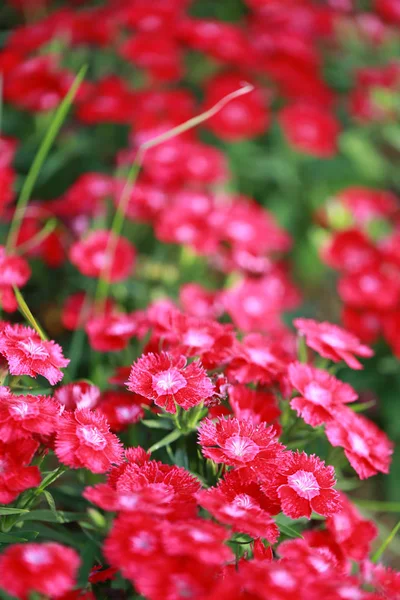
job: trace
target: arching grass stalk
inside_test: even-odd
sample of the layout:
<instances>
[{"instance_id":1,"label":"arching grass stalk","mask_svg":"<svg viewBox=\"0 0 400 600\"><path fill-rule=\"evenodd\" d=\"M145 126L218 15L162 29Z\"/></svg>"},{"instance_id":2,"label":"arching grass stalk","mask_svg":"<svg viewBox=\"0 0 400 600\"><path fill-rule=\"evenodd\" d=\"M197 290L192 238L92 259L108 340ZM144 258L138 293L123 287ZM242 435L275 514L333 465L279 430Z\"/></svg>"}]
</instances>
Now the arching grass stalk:
<instances>
[{"instance_id":1,"label":"arching grass stalk","mask_svg":"<svg viewBox=\"0 0 400 600\"><path fill-rule=\"evenodd\" d=\"M46 159L56 137L61 127L64 122L78 90L85 76L87 69L87 64L80 69L67 94L57 109L53 119L39 148L36 154L21 190L10 227L6 245L7 252L14 250L26 208L41 169Z\"/></svg>"},{"instance_id":2,"label":"arching grass stalk","mask_svg":"<svg viewBox=\"0 0 400 600\"><path fill-rule=\"evenodd\" d=\"M122 190L115 214L111 226L111 233L106 250L107 259L100 275L98 282L95 299L96 303L100 310L104 309L106 299L108 295L110 284L109 278L115 252L118 237L122 231L128 202L141 168L146 151L187 131L206 121L215 115L231 101L252 91L255 87L250 84L246 83L242 87L226 95L210 109L175 127L168 131L145 142L139 146L136 157L129 171L126 182Z\"/></svg>"}]
</instances>

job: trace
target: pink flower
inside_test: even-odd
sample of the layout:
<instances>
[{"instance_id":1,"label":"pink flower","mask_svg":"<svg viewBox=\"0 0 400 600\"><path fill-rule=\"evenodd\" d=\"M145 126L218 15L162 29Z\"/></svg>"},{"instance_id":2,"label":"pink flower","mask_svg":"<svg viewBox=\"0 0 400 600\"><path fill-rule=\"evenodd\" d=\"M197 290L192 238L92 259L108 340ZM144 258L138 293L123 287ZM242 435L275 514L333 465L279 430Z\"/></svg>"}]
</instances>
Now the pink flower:
<instances>
[{"instance_id":1,"label":"pink flower","mask_svg":"<svg viewBox=\"0 0 400 600\"><path fill-rule=\"evenodd\" d=\"M232 466L241 467L246 465L259 466L265 469L273 469L283 457L283 446L277 442L273 425L269 427L263 422L256 426L251 420L241 420L231 417L226 419L220 418L214 422L210 419L204 419L199 428L199 443L202 447L203 455L217 463L222 463Z\"/></svg>"},{"instance_id":2,"label":"pink flower","mask_svg":"<svg viewBox=\"0 0 400 600\"><path fill-rule=\"evenodd\" d=\"M271 392L255 390L242 385L230 386L228 391L229 401L235 417L239 420L248 420L257 425L262 422L271 423L276 423L281 411L278 406L277 399Z\"/></svg>"},{"instance_id":3,"label":"pink flower","mask_svg":"<svg viewBox=\"0 0 400 600\"><path fill-rule=\"evenodd\" d=\"M39 485L41 481L41 475L37 466L28 466L40 444L31 438L24 438L8 443L0 442L0 503L7 504L13 501L21 492Z\"/></svg>"},{"instance_id":4,"label":"pink flower","mask_svg":"<svg viewBox=\"0 0 400 600\"><path fill-rule=\"evenodd\" d=\"M18 306L13 290L13 286L22 287L26 284L30 277L31 271L29 266L24 258L16 256L7 256L4 247L0 246L0 299L2 308L8 312L12 312L16 310Z\"/></svg>"},{"instance_id":5,"label":"pink flower","mask_svg":"<svg viewBox=\"0 0 400 600\"><path fill-rule=\"evenodd\" d=\"M85 381L77 381L59 387L54 394L54 399L63 406L67 410L72 411L78 408L87 408L92 409L97 405L100 397L100 389L96 386L90 384Z\"/></svg>"},{"instance_id":6,"label":"pink flower","mask_svg":"<svg viewBox=\"0 0 400 600\"><path fill-rule=\"evenodd\" d=\"M61 347L53 341L43 341L39 336L32 328L19 325L13 325L7 324L0 332L0 353L4 355L7 360L9 366L9 370L12 375L27 375L34 377L41 375L47 379L53 386L63 378L63 374L60 369L65 367L69 364L70 360L63 357Z\"/></svg>"},{"instance_id":7,"label":"pink flower","mask_svg":"<svg viewBox=\"0 0 400 600\"><path fill-rule=\"evenodd\" d=\"M108 280L112 282L118 282L123 281L128 278L132 271L136 253L134 248L129 241L122 237L119 237L111 241L111 234L109 231L97 230L91 232L85 239L77 241L72 247L70 251L70 260L79 270L82 274L91 277L98 277L104 273Z\"/></svg>"},{"instance_id":8,"label":"pink flower","mask_svg":"<svg viewBox=\"0 0 400 600\"><path fill-rule=\"evenodd\" d=\"M154 401L156 405L162 407L168 412L175 413L177 404L186 410L199 404L213 395L214 388L204 369L199 361L195 361L187 365L185 356L176 356L163 352L159 354L148 353L139 358L132 366L127 386L129 390Z\"/></svg>"},{"instance_id":9,"label":"pink flower","mask_svg":"<svg viewBox=\"0 0 400 600\"><path fill-rule=\"evenodd\" d=\"M373 352L369 347L362 344L356 336L333 324L326 322L320 322L310 319L299 318L293 322L300 334L305 336L307 345L322 356L335 362L344 361L350 368L359 369L363 368L360 362L356 359L354 355L365 357L371 357Z\"/></svg>"},{"instance_id":10,"label":"pink flower","mask_svg":"<svg viewBox=\"0 0 400 600\"><path fill-rule=\"evenodd\" d=\"M121 443L115 435L109 431L109 426L104 416L88 409L76 409L74 413L64 412L59 421L55 446L55 453L61 462L73 468L86 468L95 473L103 473L109 470L112 465L121 463L123 451Z\"/></svg>"},{"instance_id":11,"label":"pink flower","mask_svg":"<svg viewBox=\"0 0 400 600\"><path fill-rule=\"evenodd\" d=\"M87 322L85 328L89 338L89 342L92 348L99 352L116 352L122 350L127 347L129 341L137 332L137 325L136 320L133 315L118 313L119 314L105 314L102 316L92 316Z\"/></svg>"},{"instance_id":12,"label":"pink flower","mask_svg":"<svg viewBox=\"0 0 400 600\"><path fill-rule=\"evenodd\" d=\"M340 492L340 498L342 505L341 510L328 518L326 522L327 527L330 532L343 553L350 559L357 561L361 561L368 558L371 548L371 542L378 536L378 530L375 524L371 521L363 518L357 509L349 500L346 495Z\"/></svg>"},{"instance_id":13,"label":"pink flower","mask_svg":"<svg viewBox=\"0 0 400 600\"><path fill-rule=\"evenodd\" d=\"M291 400L290 405L304 420L308 424L315 427L335 417L336 412L342 408L343 404L355 401L357 398L357 394L350 385L342 382L326 371L314 368L308 365L297 362L290 365L288 371L290 382L296 390L302 395Z\"/></svg>"},{"instance_id":14,"label":"pink flower","mask_svg":"<svg viewBox=\"0 0 400 600\"><path fill-rule=\"evenodd\" d=\"M339 495L333 488L335 484L334 469L330 466L326 467L324 462L314 455L307 455L303 453L292 453L287 455L283 462L281 472L274 483L281 502L283 513L293 519L304 517L310 518L313 511L324 516L330 516L339 511L341 506Z\"/></svg>"},{"instance_id":15,"label":"pink flower","mask_svg":"<svg viewBox=\"0 0 400 600\"><path fill-rule=\"evenodd\" d=\"M393 445L384 432L379 429L374 423L363 416L359 415L348 409L343 409L339 419L327 423L326 428L326 434L330 443L334 446L339 446L344 448L345 454L351 465L357 473L360 479L366 479L380 472L384 473L388 473L393 451Z\"/></svg>"},{"instance_id":16,"label":"pink flower","mask_svg":"<svg viewBox=\"0 0 400 600\"><path fill-rule=\"evenodd\" d=\"M14 396L8 388L0 387L0 437L3 442L11 442L23 438L30 438L33 434L37 434L46 436L52 434L56 428L58 417L60 410L59 406L53 399L42 396L23 395L19 396Z\"/></svg>"},{"instance_id":17,"label":"pink flower","mask_svg":"<svg viewBox=\"0 0 400 600\"><path fill-rule=\"evenodd\" d=\"M0 587L9 593L25 600L34 592L55 598L59 597L73 588L76 582L76 578L80 560L75 550L53 542L40 543L16 544L8 547L0 557Z\"/></svg>"}]
</instances>

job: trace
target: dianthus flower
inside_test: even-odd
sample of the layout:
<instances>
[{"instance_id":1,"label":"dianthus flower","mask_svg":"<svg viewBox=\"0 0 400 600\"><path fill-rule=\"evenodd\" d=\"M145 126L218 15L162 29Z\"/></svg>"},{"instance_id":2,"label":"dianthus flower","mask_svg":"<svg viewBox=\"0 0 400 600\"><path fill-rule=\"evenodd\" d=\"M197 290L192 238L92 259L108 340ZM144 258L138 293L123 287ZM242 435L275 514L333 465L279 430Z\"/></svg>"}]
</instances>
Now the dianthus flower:
<instances>
[{"instance_id":1,"label":"dianthus flower","mask_svg":"<svg viewBox=\"0 0 400 600\"><path fill-rule=\"evenodd\" d=\"M241 342L236 342L233 347L232 352L232 359L228 365L227 370L227 374L239 383L243 384L252 383L270 384L277 381L279 382L286 373L288 363L293 361L294 357L290 355L282 344L270 339L263 335L254 333L245 336Z\"/></svg>"},{"instance_id":2,"label":"dianthus flower","mask_svg":"<svg viewBox=\"0 0 400 600\"><path fill-rule=\"evenodd\" d=\"M137 332L137 324L134 315L119 313L105 314L101 316L93 316L87 321L85 329L88 335L90 346L95 350L99 352L116 352L126 348L130 340Z\"/></svg>"},{"instance_id":3,"label":"dianthus flower","mask_svg":"<svg viewBox=\"0 0 400 600\"><path fill-rule=\"evenodd\" d=\"M375 267L362 270L356 273L347 274L340 279L338 286L338 291L341 298L346 304L354 308L365 310L386 311L395 310L399 304L400 298L400 274L398 269L387 265L382 264L380 268Z\"/></svg>"},{"instance_id":4,"label":"dianthus flower","mask_svg":"<svg viewBox=\"0 0 400 600\"><path fill-rule=\"evenodd\" d=\"M257 425L250 420L241 420L231 417L226 419L220 417L215 423L210 419L204 419L199 428L199 443L202 448L203 455L217 463L221 463L231 466L242 467L247 465L256 466L265 469L274 469L283 458L283 446L277 442L273 425L269 427L263 422Z\"/></svg>"},{"instance_id":5,"label":"dianthus flower","mask_svg":"<svg viewBox=\"0 0 400 600\"><path fill-rule=\"evenodd\" d=\"M379 429L372 421L361 415L356 414L349 409L343 409L339 419L327 423L326 428L326 434L330 443L334 446L343 447L345 454L351 465L357 473L360 479L365 479L374 475L379 472L388 473L393 451L393 445L384 432Z\"/></svg>"},{"instance_id":6,"label":"dianthus flower","mask_svg":"<svg viewBox=\"0 0 400 600\"><path fill-rule=\"evenodd\" d=\"M316 456L303 453L292 453L286 455L285 459L281 464L280 472L277 476L274 485L281 503L283 513L293 519L304 517L310 518L312 510L324 516L330 516L341 509L339 494L332 488L335 484L334 471L333 467L328 466ZM264 491L269 492L267 484Z\"/></svg>"},{"instance_id":7,"label":"dianthus flower","mask_svg":"<svg viewBox=\"0 0 400 600\"><path fill-rule=\"evenodd\" d=\"M159 462L150 460L143 450L140 457L138 453L139 449L131 449L126 452L129 462L114 468L110 471L108 482L87 488L84 493L85 497L105 510L127 512L152 514L175 521L187 518L193 518L196 514L196 503L194 495L200 488L200 482L183 468L175 466L165 465Z\"/></svg>"},{"instance_id":8,"label":"dianthus flower","mask_svg":"<svg viewBox=\"0 0 400 600\"><path fill-rule=\"evenodd\" d=\"M8 443L0 442L0 503L7 504L13 501L21 492L39 485L41 481L41 475L37 466L28 466L40 444L31 438L26 438Z\"/></svg>"},{"instance_id":9,"label":"dianthus flower","mask_svg":"<svg viewBox=\"0 0 400 600\"><path fill-rule=\"evenodd\" d=\"M137 423L143 418L144 414L143 405L147 405L151 402L143 397L135 394L121 391L107 391L101 396L100 403L98 407L98 411L105 416L110 426L111 430L117 432L127 428L129 425Z\"/></svg>"},{"instance_id":10,"label":"dianthus flower","mask_svg":"<svg viewBox=\"0 0 400 600\"><path fill-rule=\"evenodd\" d=\"M136 251L129 241L122 237L111 240L112 233L105 230L97 230L89 233L85 239L75 242L70 251L70 260L79 270L82 274L91 277L98 277L104 275L110 282L118 282L126 280L132 272L136 254Z\"/></svg>"},{"instance_id":11,"label":"dianthus flower","mask_svg":"<svg viewBox=\"0 0 400 600\"><path fill-rule=\"evenodd\" d=\"M318 548L310 546L305 539L296 539L294 540L287 540L279 545L279 552L280 556L304 569L306 576L310 574L324 574L328 577L338 569L338 561L334 554L327 548Z\"/></svg>"},{"instance_id":12,"label":"dianthus flower","mask_svg":"<svg viewBox=\"0 0 400 600\"><path fill-rule=\"evenodd\" d=\"M349 500L345 494L339 492L342 506L338 512L327 518L326 525L331 534L346 557L352 560L358 561L362 561L368 558L371 548L371 544L378 534L378 530L375 524L371 521L363 518L357 509Z\"/></svg>"},{"instance_id":13,"label":"dianthus flower","mask_svg":"<svg viewBox=\"0 0 400 600\"><path fill-rule=\"evenodd\" d=\"M203 401L212 396L214 389L211 381L199 362L195 361L187 365L185 356L176 356L163 352L159 355L150 353L139 358L132 366L127 386L129 390L154 401L156 405L171 413L176 413L176 404L186 410L199 404Z\"/></svg>"},{"instance_id":14,"label":"dianthus flower","mask_svg":"<svg viewBox=\"0 0 400 600\"><path fill-rule=\"evenodd\" d=\"M335 232L327 245L323 247L321 254L324 262L334 269L350 273L355 273L366 268L376 268L379 264L381 260L381 256L378 250L364 233L356 229L347 229L349 230Z\"/></svg>"},{"instance_id":15,"label":"dianthus flower","mask_svg":"<svg viewBox=\"0 0 400 600\"><path fill-rule=\"evenodd\" d=\"M31 272L30 268L26 260L18 256L7 256L4 247L0 246L0 303L3 309L7 312L12 312L16 310L18 306L13 290L13 286L20 288L25 285L29 279Z\"/></svg>"},{"instance_id":16,"label":"dianthus flower","mask_svg":"<svg viewBox=\"0 0 400 600\"><path fill-rule=\"evenodd\" d=\"M55 431L60 410L58 404L51 398L40 396L25 395L17 396L13 395L8 387L0 387L0 439L4 442L8 443L23 438L30 438L34 434L45 435L50 435Z\"/></svg>"},{"instance_id":17,"label":"dianthus flower","mask_svg":"<svg viewBox=\"0 0 400 600\"><path fill-rule=\"evenodd\" d=\"M261 490L260 486L254 482L242 478L239 471L230 471L217 486L200 492L196 495L199 505L211 513L213 517L222 523L231 527L234 532L245 533L254 537L264 537L271 543L275 543L279 535L279 530L270 514L276 514L280 509L279 505L270 500Z\"/></svg>"},{"instance_id":18,"label":"dianthus flower","mask_svg":"<svg viewBox=\"0 0 400 600\"><path fill-rule=\"evenodd\" d=\"M280 112L279 119L285 135L291 146L298 151L318 157L323 158L329 158L335 155L337 151L337 143L340 131L340 127L339 123L333 115L324 108L300 103L286 107Z\"/></svg>"},{"instance_id":19,"label":"dianthus flower","mask_svg":"<svg viewBox=\"0 0 400 600\"><path fill-rule=\"evenodd\" d=\"M322 356L335 362L344 361L350 368L359 369L363 368L360 362L356 359L355 355L363 357L371 357L374 353L368 346L362 345L357 337L338 326L327 322L320 322L310 319L298 318L293 322L300 334L305 336L307 345Z\"/></svg>"},{"instance_id":20,"label":"dianthus flower","mask_svg":"<svg viewBox=\"0 0 400 600\"><path fill-rule=\"evenodd\" d=\"M219 293L215 291L210 291L198 284L194 283L188 283L180 286L179 297L180 303L183 309L186 314L200 318L214 319L218 317L222 314L223 310L222 304L219 298Z\"/></svg>"},{"instance_id":21,"label":"dianthus flower","mask_svg":"<svg viewBox=\"0 0 400 600\"><path fill-rule=\"evenodd\" d=\"M0 353L4 355L8 362L9 370L12 375L27 375L34 377L41 375L47 379L51 385L55 385L63 378L63 374L60 369L65 367L71 362L63 357L61 347L53 341L43 341L36 332L32 328L19 325L14 325L6 324L4 328L0 331Z\"/></svg>"},{"instance_id":22,"label":"dianthus flower","mask_svg":"<svg viewBox=\"0 0 400 600\"><path fill-rule=\"evenodd\" d=\"M76 409L86 408L91 409L95 408L98 403L100 396L100 389L96 386L84 381L78 381L58 387L54 394L54 399L67 410L72 411Z\"/></svg>"},{"instance_id":23,"label":"dianthus flower","mask_svg":"<svg viewBox=\"0 0 400 600\"><path fill-rule=\"evenodd\" d=\"M232 408L235 417L239 420L249 420L255 425L265 422L270 424L274 423L275 429L277 426L276 422L281 412L278 406L277 400L271 392L255 390L242 385L230 386L228 392L229 402Z\"/></svg>"},{"instance_id":24,"label":"dianthus flower","mask_svg":"<svg viewBox=\"0 0 400 600\"><path fill-rule=\"evenodd\" d=\"M335 417L336 412L342 408L343 404L352 402L357 399L357 394L353 388L348 384L342 382L326 371L304 364L297 362L290 365L288 369L289 380L293 387L302 395L292 399L290 405L305 422L314 427L318 426Z\"/></svg>"},{"instance_id":25,"label":"dianthus flower","mask_svg":"<svg viewBox=\"0 0 400 600\"><path fill-rule=\"evenodd\" d=\"M86 323L96 317L96 304L83 292L77 292L67 298L63 306L61 317L62 323L65 328L69 330L74 330L83 328ZM103 315L110 316L114 309L114 304L111 299L107 299L102 310Z\"/></svg>"},{"instance_id":26,"label":"dianthus flower","mask_svg":"<svg viewBox=\"0 0 400 600\"><path fill-rule=\"evenodd\" d=\"M121 444L117 437L109 431L109 425L103 415L88 409L76 409L74 413L64 412L59 421L55 446L55 453L61 462L73 468L86 468L95 473L103 473L109 470L112 464L117 464L121 462L123 452Z\"/></svg>"},{"instance_id":27,"label":"dianthus flower","mask_svg":"<svg viewBox=\"0 0 400 600\"><path fill-rule=\"evenodd\" d=\"M40 543L16 544L8 547L0 557L0 585L6 592L16 596L22 600L27 600L33 591L56 599L74 587L80 560L75 550L54 542Z\"/></svg>"}]
</instances>

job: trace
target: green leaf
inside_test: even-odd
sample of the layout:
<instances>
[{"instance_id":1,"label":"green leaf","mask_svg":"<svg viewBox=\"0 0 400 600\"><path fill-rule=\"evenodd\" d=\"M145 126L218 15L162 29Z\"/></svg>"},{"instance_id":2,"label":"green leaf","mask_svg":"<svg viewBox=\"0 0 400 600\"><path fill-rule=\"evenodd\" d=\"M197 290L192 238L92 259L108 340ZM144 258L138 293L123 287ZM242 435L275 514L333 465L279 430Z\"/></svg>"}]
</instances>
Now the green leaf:
<instances>
[{"instance_id":1,"label":"green leaf","mask_svg":"<svg viewBox=\"0 0 400 600\"><path fill-rule=\"evenodd\" d=\"M39 521L53 523L66 523L78 521L87 517L86 513L76 512L55 511L43 509L30 511L30 512L21 516L20 521Z\"/></svg>"},{"instance_id":2,"label":"green leaf","mask_svg":"<svg viewBox=\"0 0 400 600\"><path fill-rule=\"evenodd\" d=\"M27 321L35 330L39 335L44 342L48 339L34 317L31 312L22 295L20 291L17 287L13 286L14 293L17 300L19 309Z\"/></svg>"},{"instance_id":3,"label":"green leaf","mask_svg":"<svg viewBox=\"0 0 400 600\"><path fill-rule=\"evenodd\" d=\"M25 509L16 508L10 507L11 508L5 507L0 507L0 515L6 515L19 514L28 513L29 511Z\"/></svg>"},{"instance_id":4,"label":"green leaf","mask_svg":"<svg viewBox=\"0 0 400 600\"><path fill-rule=\"evenodd\" d=\"M393 540L397 534L400 529L400 519L398 522L384 541L379 548L373 555L371 559L373 563L377 563L382 555Z\"/></svg>"},{"instance_id":5,"label":"green leaf","mask_svg":"<svg viewBox=\"0 0 400 600\"><path fill-rule=\"evenodd\" d=\"M88 579L89 574L91 569L96 561L96 556L98 552L97 545L91 542L87 542L81 552L82 563L79 572L78 582L78 586L83 587L87 585Z\"/></svg>"},{"instance_id":6,"label":"green leaf","mask_svg":"<svg viewBox=\"0 0 400 600\"><path fill-rule=\"evenodd\" d=\"M303 537L298 531L293 528L289 526L277 523L279 529L281 533L290 538L298 538L303 539Z\"/></svg>"},{"instance_id":7,"label":"green leaf","mask_svg":"<svg viewBox=\"0 0 400 600\"><path fill-rule=\"evenodd\" d=\"M30 198L39 174L52 146L55 139L66 117L87 70L87 64L80 69L67 94L56 110L54 117L36 154L22 188L16 206L10 227L6 246L8 251L15 248L22 221L24 216L25 210Z\"/></svg>"},{"instance_id":8,"label":"green leaf","mask_svg":"<svg viewBox=\"0 0 400 600\"><path fill-rule=\"evenodd\" d=\"M148 452L152 453L170 444L180 438L183 434L180 430L176 429L163 438L163 439L156 443L148 449Z\"/></svg>"},{"instance_id":9,"label":"green leaf","mask_svg":"<svg viewBox=\"0 0 400 600\"><path fill-rule=\"evenodd\" d=\"M0 544L5 544L18 543L27 542L29 538L6 533L4 533L0 532Z\"/></svg>"},{"instance_id":10,"label":"green leaf","mask_svg":"<svg viewBox=\"0 0 400 600\"><path fill-rule=\"evenodd\" d=\"M173 425L169 422L150 420L149 420L144 419L139 422L149 428L156 429L172 430L171 429L171 425Z\"/></svg>"},{"instance_id":11,"label":"green leaf","mask_svg":"<svg viewBox=\"0 0 400 600\"><path fill-rule=\"evenodd\" d=\"M352 498L352 501L357 505L368 510L376 512L389 512L400 513L400 502L389 502Z\"/></svg>"}]
</instances>

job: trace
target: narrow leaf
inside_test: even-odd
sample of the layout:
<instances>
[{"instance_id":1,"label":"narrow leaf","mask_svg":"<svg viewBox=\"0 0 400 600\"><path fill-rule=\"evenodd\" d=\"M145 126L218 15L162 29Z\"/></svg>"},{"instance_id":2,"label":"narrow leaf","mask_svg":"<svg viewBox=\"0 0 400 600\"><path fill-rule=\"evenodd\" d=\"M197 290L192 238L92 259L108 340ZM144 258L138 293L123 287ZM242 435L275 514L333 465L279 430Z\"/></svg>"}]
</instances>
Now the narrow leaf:
<instances>
[{"instance_id":1,"label":"narrow leaf","mask_svg":"<svg viewBox=\"0 0 400 600\"><path fill-rule=\"evenodd\" d=\"M21 293L19 289L14 286L13 288L18 304L19 309L25 318L29 323L35 330L39 335L44 342L48 339L32 314Z\"/></svg>"},{"instance_id":2,"label":"narrow leaf","mask_svg":"<svg viewBox=\"0 0 400 600\"><path fill-rule=\"evenodd\" d=\"M170 444L178 439L183 435L181 431L175 429L166 436L163 439L156 443L148 449L148 452L152 453Z\"/></svg>"},{"instance_id":3,"label":"narrow leaf","mask_svg":"<svg viewBox=\"0 0 400 600\"><path fill-rule=\"evenodd\" d=\"M11 508L5 507L0 507L0 515L8 515L19 514L28 513L29 511L25 509L16 508L10 507Z\"/></svg>"},{"instance_id":4,"label":"narrow leaf","mask_svg":"<svg viewBox=\"0 0 400 600\"><path fill-rule=\"evenodd\" d=\"M400 521L398 521L398 522L384 541L378 549L373 555L371 559L373 563L377 563L387 548L394 539L400 529Z\"/></svg>"}]
</instances>

